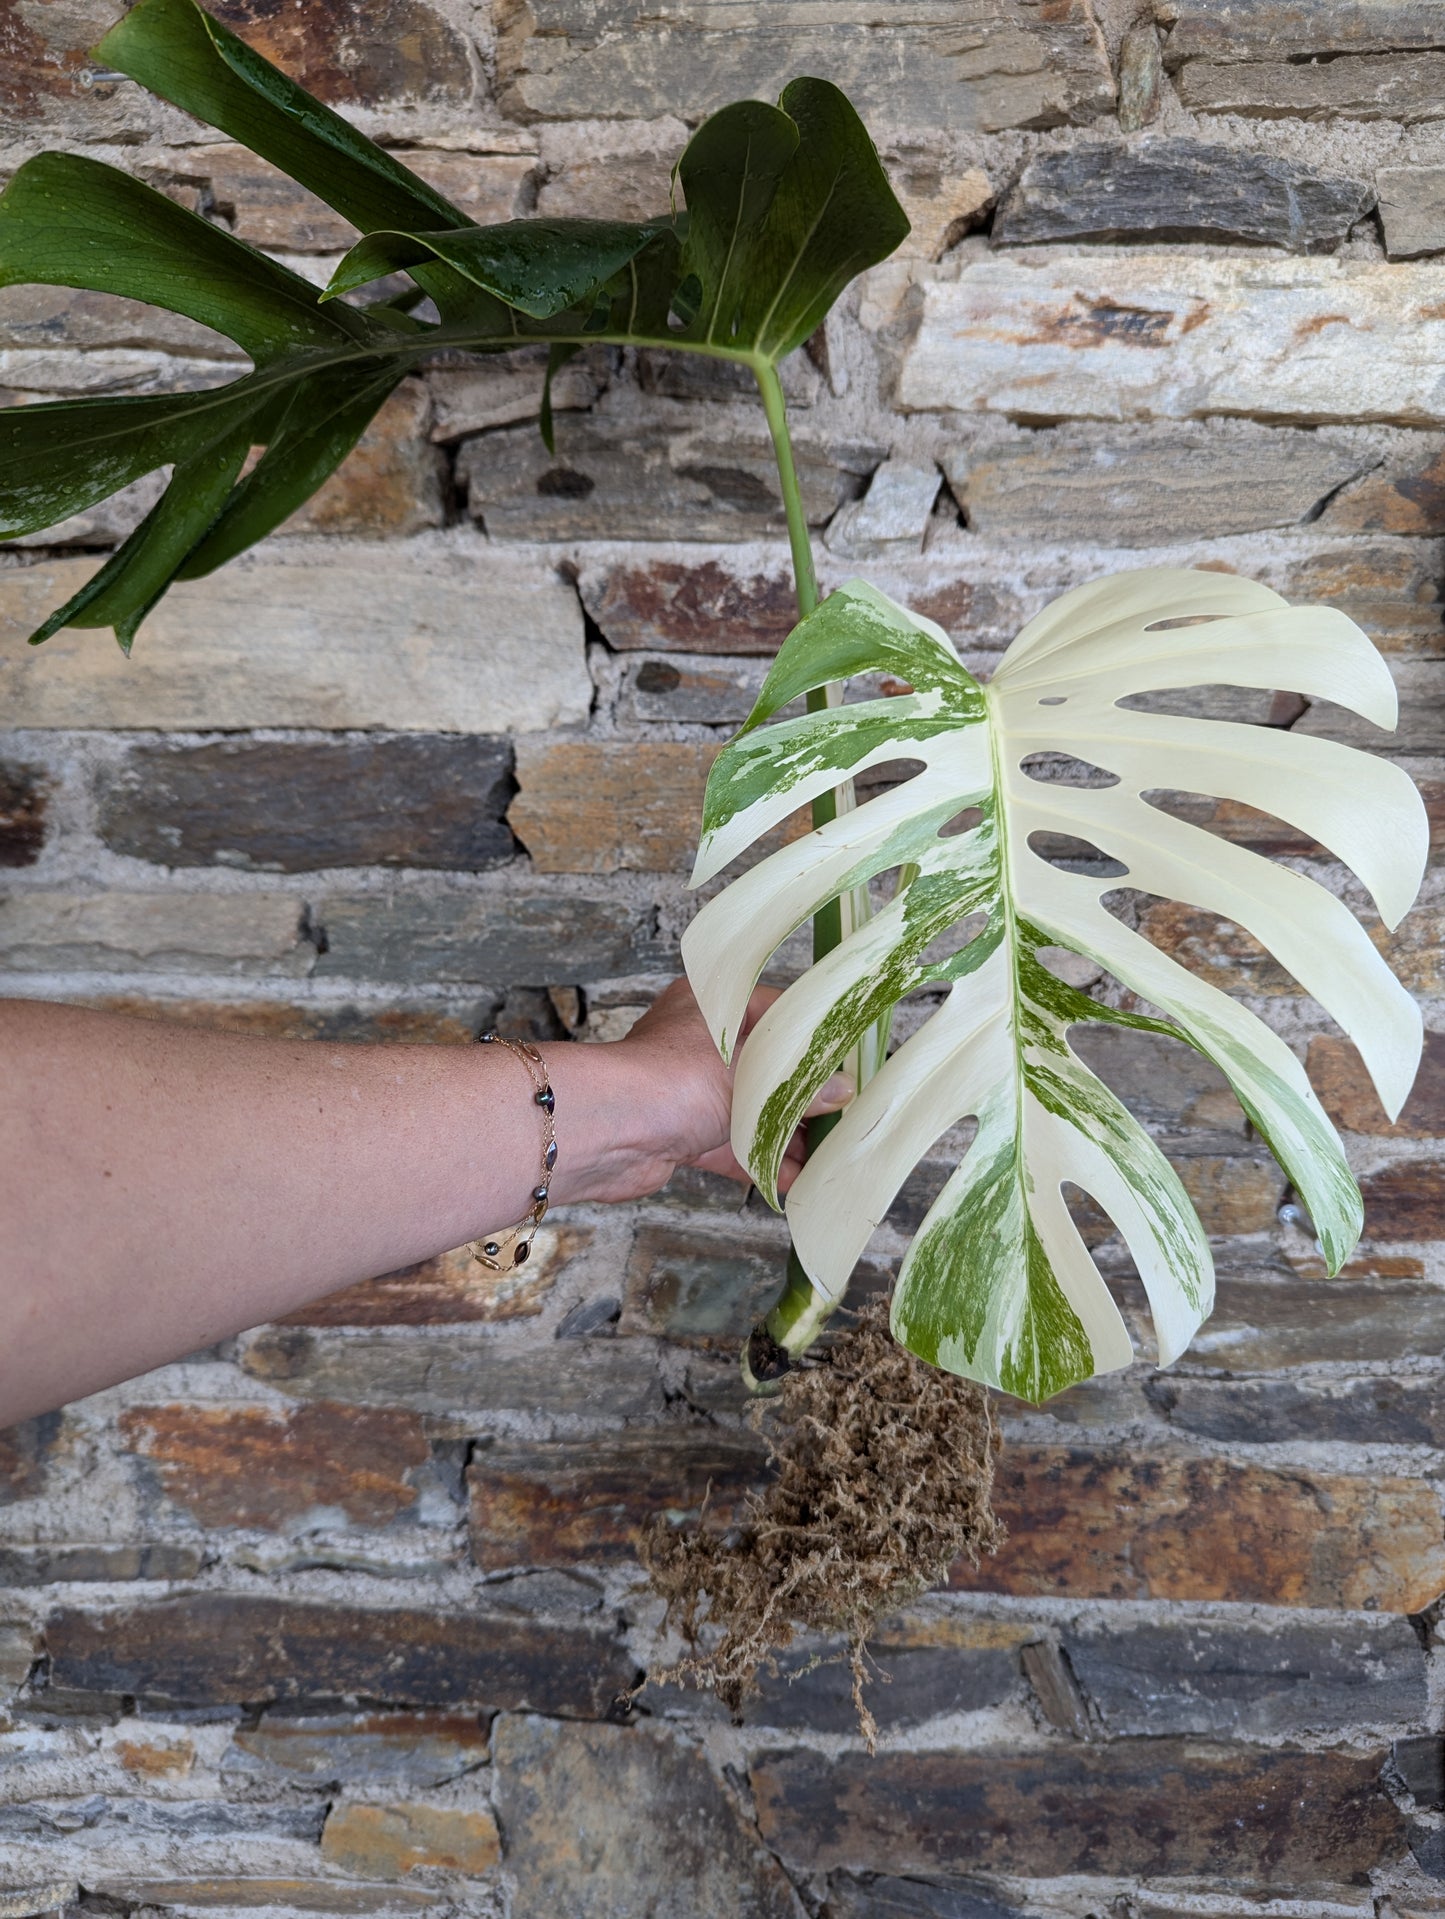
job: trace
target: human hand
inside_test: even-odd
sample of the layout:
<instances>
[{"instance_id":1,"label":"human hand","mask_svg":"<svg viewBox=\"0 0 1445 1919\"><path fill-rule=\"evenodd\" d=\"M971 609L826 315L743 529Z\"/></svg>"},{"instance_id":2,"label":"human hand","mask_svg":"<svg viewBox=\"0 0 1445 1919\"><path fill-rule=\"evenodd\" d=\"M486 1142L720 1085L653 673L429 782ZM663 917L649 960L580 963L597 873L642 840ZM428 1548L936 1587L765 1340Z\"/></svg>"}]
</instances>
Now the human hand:
<instances>
[{"instance_id":1,"label":"human hand","mask_svg":"<svg viewBox=\"0 0 1445 1919\"><path fill-rule=\"evenodd\" d=\"M548 1050L548 1064L555 1084L579 1068L579 1096L604 1101L614 1117L604 1136L594 1137L591 1166L574 1158L569 1172L563 1128L563 1087L559 1085L559 1176L552 1187L557 1200L631 1200L644 1197L664 1186L678 1165L691 1165L749 1184L752 1176L738 1162L729 1145L734 1069L721 1059L685 977L671 982L623 1040L600 1045ZM809 1107L807 1117L841 1109L855 1094L852 1080L841 1072L829 1080ZM804 1164L804 1138L801 1126L787 1147L779 1179L779 1192L786 1192ZM751 996L742 1029L742 1041L781 990L760 985Z\"/></svg>"}]
</instances>

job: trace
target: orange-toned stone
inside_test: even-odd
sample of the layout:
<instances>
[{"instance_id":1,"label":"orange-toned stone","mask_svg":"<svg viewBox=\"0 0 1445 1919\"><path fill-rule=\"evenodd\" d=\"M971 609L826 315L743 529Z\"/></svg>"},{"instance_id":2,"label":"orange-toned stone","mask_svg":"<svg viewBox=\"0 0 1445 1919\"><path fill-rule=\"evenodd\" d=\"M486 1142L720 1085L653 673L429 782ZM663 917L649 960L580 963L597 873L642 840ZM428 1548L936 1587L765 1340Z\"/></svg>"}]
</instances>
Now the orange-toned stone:
<instances>
[{"instance_id":1,"label":"orange-toned stone","mask_svg":"<svg viewBox=\"0 0 1445 1919\"><path fill-rule=\"evenodd\" d=\"M491 1811L441 1808L411 1801L390 1805L351 1804L338 1807L329 1815L322 1833L321 1855L342 1870L386 1880L400 1879L418 1867L443 1868L469 1875L484 1874L500 1860L500 1838Z\"/></svg>"},{"instance_id":2,"label":"orange-toned stone","mask_svg":"<svg viewBox=\"0 0 1445 1919\"><path fill-rule=\"evenodd\" d=\"M125 1769L145 1781L174 1779L185 1776L193 1769L196 1756L194 1743L188 1737L118 1740L114 1749L117 1759Z\"/></svg>"},{"instance_id":3,"label":"orange-toned stone","mask_svg":"<svg viewBox=\"0 0 1445 1919\"><path fill-rule=\"evenodd\" d=\"M541 872L611 873L617 871L671 872L684 871L692 862L706 777L719 748L710 742L570 742L548 745L519 741L516 773L520 789L506 818Z\"/></svg>"},{"instance_id":4,"label":"orange-toned stone","mask_svg":"<svg viewBox=\"0 0 1445 1919\"><path fill-rule=\"evenodd\" d=\"M1445 1160L1409 1160L1396 1162L1360 1180L1360 1189L1365 1202L1365 1236L1371 1240L1398 1241L1428 1241L1445 1237Z\"/></svg>"},{"instance_id":5,"label":"orange-toned stone","mask_svg":"<svg viewBox=\"0 0 1445 1919\"><path fill-rule=\"evenodd\" d=\"M164 1497L204 1526L278 1529L318 1508L341 1511L358 1525L383 1526L411 1508L418 1497L412 1475L431 1459L421 1417L405 1410L346 1406L320 1401L280 1413L253 1407L207 1407L179 1404L127 1407L118 1426L125 1448L152 1462Z\"/></svg>"},{"instance_id":6,"label":"orange-toned stone","mask_svg":"<svg viewBox=\"0 0 1445 1919\"><path fill-rule=\"evenodd\" d=\"M1313 1085L1330 1116L1347 1131L1387 1137L1430 1138L1445 1136L1445 1033L1427 1033L1421 1063L1412 1092L1394 1125L1388 1120L1355 1045L1340 1035L1319 1035L1310 1042L1307 1066Z\"/></svg>"},{"instance_id":7,"label":"orange-toned stone","mask_svg":"<svg viewBox=\"0 0 1445 1919\"><path fill-rule=\"evenodd\" d=\"M351 535L377 539L404 537L444 523L442 454L431 442L432 410L429 392L421 379L408 379L388 398L340 467L285 524L288 533Z\"/></svg>"},{"instance_id":8,"label":"orange-toned stone","mask_svg":"<svg viewBox=\"0 0 1445 1919\"><path fill-rule=\"evenodd\" d=\"M1445 1592L1445 1541L1438 1493L1425 1481L1383 1474L1361 1477L1240 1465L1219 1456L1133 1455L1108 1448L1006 1447L996 1470L994 1504L1010 1535L994 1559L954 1569L954 1586L1019 1595L1250 1602L1290 1606L1418 1612Z\"/></svg>"}]
</instances>

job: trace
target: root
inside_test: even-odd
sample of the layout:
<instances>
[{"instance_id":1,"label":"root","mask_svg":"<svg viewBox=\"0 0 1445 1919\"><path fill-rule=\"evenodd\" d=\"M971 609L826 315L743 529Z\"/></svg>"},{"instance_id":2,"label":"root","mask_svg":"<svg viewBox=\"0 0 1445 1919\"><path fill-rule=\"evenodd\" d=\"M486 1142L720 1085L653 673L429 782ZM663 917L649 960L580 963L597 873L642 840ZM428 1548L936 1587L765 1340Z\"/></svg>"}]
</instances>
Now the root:
<instances>
[{"instance_id":1,"label":"root","mask_svg":"<svg viewBox=\"0 0 1445 1919\"><path fill-rule=\"evenodd\" d=\"M667 1622L682 1632L689 1655L651 1680L662 1683L689 1682L714 1691L735 1715L800 1629L844 1635L860 1728L872 1752L878 1728L865 1702L868 1636L882 1617L943 1582L953 1561L995 1551L1004 1534L990 1507L994 1457L1000 1443L983 1388L920 1362L891 1339L885 1302L873 1302L830 1347L789 1372L766 1414L774 1477L764 1494L750 1496L746 1517L726 1535L655 1521L644 1536L641 1553L652 1585L667 1601Z\"/></svg>"}]
</instances>

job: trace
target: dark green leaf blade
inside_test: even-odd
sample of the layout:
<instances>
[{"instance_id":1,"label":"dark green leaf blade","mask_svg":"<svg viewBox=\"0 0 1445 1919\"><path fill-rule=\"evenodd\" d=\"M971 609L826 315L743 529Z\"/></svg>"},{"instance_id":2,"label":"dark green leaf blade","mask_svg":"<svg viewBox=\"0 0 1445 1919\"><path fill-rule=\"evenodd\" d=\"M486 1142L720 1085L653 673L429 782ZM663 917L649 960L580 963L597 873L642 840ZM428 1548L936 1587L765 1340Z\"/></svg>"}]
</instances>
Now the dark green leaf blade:
<instances>
[{"instance_id":1,"label":"dark green leaf blade","mask_svg":"<svg viewBox=\"0 0 1445 1919\"><path fill-rule=\"evenodd\" d=\"M480 288L533 319L549 319L577 305L608 282L672 223L667 219L638 223L560 219L513 221L486 227L471 226L451 231L407 233L392 231L374 233L357 244L339 265L325 292L328 299L392 272L432 260L444 262Z\"/></svg>"},{"instance_id":2,"label":"dark green leaf blade","mask_svg":"<svg viewBox=\"0 0 1445 1919\"><path fill-rule=\"evenodd\" d=\"M142 0L100 41L95 58L241 142L322 199L362 232L384 227L467 225L467 217L440 194L300 86L191 0Z\"/></svg>"},{"instance_id":3,"label":"dark green leaf blade","mask_svg":"<svg viewBox=\"0 0 1445 1919\"><path fill-rule=\"evenodd\" d=\"M695 343L778 361L807 340L852 277L891 253L910 230L865 128L844 93L827 81L804 77L789 83L776 110L748 101L720 110L694 136L676 169L689 211L682 272L696 276L702 292L696 315L675 344Z\"/></svg>"},{"instance_id":4,"label":"dark green leaf blade","mask_svg":"<svg viewBox=\"0 0 1445 1919\"><path fill-rule=\"evenodd\" d=\"M39 531L89 507L163 465L188 459L240 422L259 418L270 391L250 375L223 388L196 393L80 399L0 409L0 541Z\"/></svg>"},{"instance_id":5,"label":"dark green leaf blade","mask_svg":"<svg viewBox=\"0 0 1445 1919\"><path fill-rule=\"evenodd\" d=\"M0 198L0 286L31 283L70 286L132 298L184 315L227 336L259 362L299 346L317 346L370 337L378 325L348 306L321 307L317 290L306 281L133 177L89 157L51 152L35 157L20 168Z\"/></svg>"},{"instance_id":6,"label":"dark green leaf blade","mask_svg":"<svg viewBox=\"0 0 1445 1919\"><path fill-rule=\"evenodd\" d=\"M233 491L212 524L178 568L176 577L188 580L208 574L276 529L312 496L345 459L406 371L405 364L372 364L369 379L358 366L320 374L295 385L288 408L258 463Z\"/></svg>"},{"instance_id":7,"label":"dark green leaf blade","mask_svg":"<svg viewBox=\"0 0 1445 1919\"><path fill-rule=\"evenodd\" d=\"M90 580L31 635L30 644L38 645L65 627L114 627L122 649L128 653L141 622L172 582L178 566L214 519L249 451L250 435L243 427L229 431L178 465L164 494L144 520Z\"/></svg>"}]
</instances>

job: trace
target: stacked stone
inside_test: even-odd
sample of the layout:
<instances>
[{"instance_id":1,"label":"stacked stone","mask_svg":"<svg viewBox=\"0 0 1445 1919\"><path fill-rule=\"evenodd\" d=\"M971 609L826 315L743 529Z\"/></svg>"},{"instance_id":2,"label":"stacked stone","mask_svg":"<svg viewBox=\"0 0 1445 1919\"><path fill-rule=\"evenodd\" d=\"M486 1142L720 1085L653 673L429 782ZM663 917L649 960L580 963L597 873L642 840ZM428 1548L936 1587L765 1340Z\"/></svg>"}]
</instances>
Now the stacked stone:
<instances>
[{"instance_id":1,"label":"stacked stone","mask_svg":"<svg viewBox=\"0 0 1445 1919\"><path fill-rule=\"evenodd\" d=\"M1365 1241L1330 1283L1281 1175L1210 1068L1152 1035L1097 1030L1088 1051L1177 1162L1217 1249L1219 1310L1176 1368L1137 1365L1034 1411L1009 1405L998 1498L1012 1536L995 1561L900 1615L878 1642L880 1756L861 1751L842 1673L804 1647L735 1726L704 1697L653 1689L625 1722L613 1701L671 1649L635 1568L637 1529L656 1512L729 1519L763 1468L736 1379L736 1344L779 1281L782 1231L715 1180L686 1174L649 1205L549 1219L526 1272L499 1280L451 1254L0 1436L0 1914L471 1914L797 1918L1425 1919L1445 1912L1441 1690L1445 1099L1439 881L1393 937L1320 847L1249 808L1180 794L1176 809L1339 890L1427 1008L1427 1063L1400 1123L1385 1124L1352 1049L1245 934L1197 910L1139 901L1150 937L1263 1012L1306 1057L1366 1191ZM872 126L915 229L786 371L825 582L860 570L945 625L981 671L1046 598L1114 566L1223 567L1348 611L1387 653L1403 697L1396 736L1294 695L1202 690L1192 707L1395 754L1445 818L1440 592L1445 516L1445 34L1426 0L1157 0L918 0L894 5L616 0L316 0L295 9L228 0L214 10L478 216L654 213L689 125L724 101L811 71L845 84ZM594 351L559 379L556 456L538 438L539 365L527 355L429 367L389 404L350 463L281 536L162 603L127 662L96 632L22 642L148 504L149 488L6 551L0 570L0 989L270 1034L461 1043L484 1021L533 1040L614 1038L675 965L700 788L792 617L779 505L757 405L724 370L659 355ZM0 172L50 144L107 156L319 280L348 243L340 221L256 160L89 61L109 0L0 4ZM0 372L10 401L206 385L236 371L231 348L190 323L97 296L23 287L0 294ZM858 1282L882 1287L946 1170L946 1141L900 1195ZM1084 1208L1085 1229L1147 1351L1147 1319L1110 1223Z\"/></svg>"}]
</instances>

